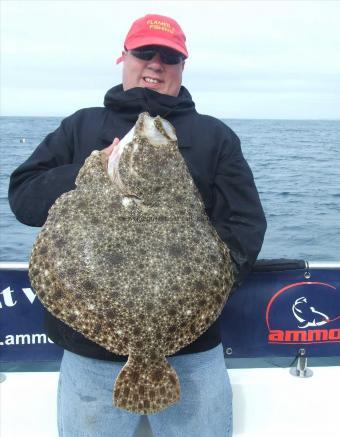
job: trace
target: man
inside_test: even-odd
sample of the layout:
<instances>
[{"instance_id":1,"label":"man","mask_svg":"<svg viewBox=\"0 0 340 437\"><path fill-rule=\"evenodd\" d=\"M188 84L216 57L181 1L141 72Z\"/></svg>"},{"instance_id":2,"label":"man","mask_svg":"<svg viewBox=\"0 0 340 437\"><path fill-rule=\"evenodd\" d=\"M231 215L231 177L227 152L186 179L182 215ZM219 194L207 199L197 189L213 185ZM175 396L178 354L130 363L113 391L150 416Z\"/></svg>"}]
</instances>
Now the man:
<instances>
[{"instance_id":1,"label":"man","mask_svg":"<svg viewBox=\"0 0 340 437\"><path fill-rule=\"evenodd\" d=\"M133 126L140 112L147 111L153 116L159 115L170 121L176 129L179 149L202 196L209 216L218 233L228 246L235 264L236 286L243 281L255 261L262 244L266 223L252 174L242 154L239 139L231 129L215 118L197 113L189 92L181 84L185 60L188 56L184 34L177 22L168 17L156 15L148 15L134 22L125 40L124 50L117 62L123 62L123 84L110 89L105 96L104 107L83 109L64 119L56 131L48 135L28 159L12 174L9 192L9 200L13 211L19 220L31 226L42 226L46 219L49 208L62 193L74 189L75 178L86 157L95 149L102 149L109 156L118 142ZM138 425L139 416L112 406L112 384L127 358L110 353L73 330L46 312L46 326L49 337L65 349L61 367L58 394L58 423L60 435L67 437L132 436ZM197 340L168 359L181 380L181 399L179 403L149 418L154 437L213 437L223 437L232 435L232 393L225 365L217 321Z\"/></svg>"}]
</instances>

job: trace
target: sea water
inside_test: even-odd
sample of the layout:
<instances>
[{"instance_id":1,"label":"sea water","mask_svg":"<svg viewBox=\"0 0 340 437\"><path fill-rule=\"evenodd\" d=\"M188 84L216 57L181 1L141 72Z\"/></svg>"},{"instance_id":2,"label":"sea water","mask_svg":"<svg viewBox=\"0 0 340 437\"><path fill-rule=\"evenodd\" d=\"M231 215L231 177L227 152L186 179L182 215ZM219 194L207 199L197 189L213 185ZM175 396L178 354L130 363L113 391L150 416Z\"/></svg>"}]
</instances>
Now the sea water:
<instances>
[{"instance_id":1,"label":"sea water","mask_svg":"<svg viewBox=\"0 0 340 437\"><path fill-rule=\"evenodd\" d=\"M233 120L222 120L235 131L240 138L243 152L252 170L268 223L265 239L259 258L285 258L304 259L310 261L340 261L340 121L312 120ZM1 125L0 212L0 261L28 261L32 245L39 230L19 223L9 208L7 196L9 177L13 170L29 156L46 135L57 128L62 117L0 117Z\"/></svg>"}]
</instances>

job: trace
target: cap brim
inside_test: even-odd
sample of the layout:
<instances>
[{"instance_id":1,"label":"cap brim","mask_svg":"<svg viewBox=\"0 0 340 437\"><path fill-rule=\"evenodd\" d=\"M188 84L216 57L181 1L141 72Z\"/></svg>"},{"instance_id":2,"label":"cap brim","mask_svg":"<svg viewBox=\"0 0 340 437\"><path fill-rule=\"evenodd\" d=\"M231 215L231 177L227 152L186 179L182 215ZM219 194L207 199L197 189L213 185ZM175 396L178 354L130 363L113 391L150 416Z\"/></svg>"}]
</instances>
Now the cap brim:
<instances>
[{"instance_id":1,"label":"cap brim","mask_svg":"<svg viewBox=\"0 0 340 437\"><path fill-rule=\"evenodd\" d=\"M126 43L125 47L128 50L136 49L137 48L148 45L158 45L170 48L175 50L179 52L185 56L185 58L188 58L188 53L185 47L182 46L166 39L161 38L149 37L141 37L139 38L135 38L133 44ZM123 55L116 59L116 64L122 63L123 59Z\"/></svg>"},{"instance_id":2,"label":"cap brim","mask_svg":"<svg viewBox=\"0 0 340 437\"><path fill-rule=\"evenodd\" d=\"M174 49L175 50L183 54L186 58L189 56L187 51L186 48L179 44L173 41L170 41L167 39L144 36L144 37L135 38L133 42L133 44L126 44L126 48L129 50L148 45L159 45ZM121 62L121 60L118 61Z\"/></svg>"}]
</instances>

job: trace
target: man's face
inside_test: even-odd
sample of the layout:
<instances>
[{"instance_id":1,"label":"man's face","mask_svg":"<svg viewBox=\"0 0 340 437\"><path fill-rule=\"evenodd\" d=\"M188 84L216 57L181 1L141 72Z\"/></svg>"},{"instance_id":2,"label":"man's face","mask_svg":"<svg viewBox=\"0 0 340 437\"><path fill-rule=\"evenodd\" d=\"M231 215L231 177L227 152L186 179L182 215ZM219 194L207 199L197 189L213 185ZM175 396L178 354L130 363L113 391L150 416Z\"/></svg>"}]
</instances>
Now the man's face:
<instances>
[{"instance_id":1,"label":"man's face","mask_svg":"<svg viewBox=\"0 0 340 437\"><path fill-rule=\"evenodd\" d=\"M184 66L184 61L174 65L165 64L161 60L159 53L158 53L149 61L140 59L134 56L129 52L125 52L123 55L123 87L124 91L136 87L143 87L148 88L163 94L177 97L181 86L182 78L182 73Z\"/></svg>"}]
</instances>

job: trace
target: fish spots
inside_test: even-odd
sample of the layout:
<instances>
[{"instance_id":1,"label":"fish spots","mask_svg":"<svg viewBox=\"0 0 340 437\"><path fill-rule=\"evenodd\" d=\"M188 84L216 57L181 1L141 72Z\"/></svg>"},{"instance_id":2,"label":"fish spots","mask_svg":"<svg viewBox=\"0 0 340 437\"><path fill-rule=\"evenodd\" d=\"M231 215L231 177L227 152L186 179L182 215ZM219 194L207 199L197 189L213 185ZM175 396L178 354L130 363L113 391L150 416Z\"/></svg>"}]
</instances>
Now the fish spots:
<instances>
[{"instance_id":1,"label":"fish spots","mask_svg":"<svg viewBox=\"0 0 340 437\"><path fill-rule=\"evenodd\" d=\"M102 324L101 323L97 323L93 326L92 331L94 334L98 334L100 333L102 328Z\"/></svg>"},{"instance_id":2,"label":"fish spots","mask_svg":"<svg viewBox=\"0 0 340 437\"><path fill-rule=\"evenodd\" d=\"M180 292L181 291L181 287L177 284L173 284L171 287L171 291L176 294Z\"/></svg>"},{"instance_id":3,"label":"fish spots","mask_svg":"<svg viewBox=\"0 0 340 437\"><path fill-rule=\"evenodd\" d=\"M141 294L141 291L140 287L136 286L132 286L131 288L131 292L132 294L137 296Z\"/></svg>"},{"instance_id":4,"label":"fish spots","mask_svg":"<svg viewBox=\"0 0 340 437\"><path fill-rule=\"evenodd\" d=\"M81 199L81 200L78 201L77 206L80 209L84 209L84 211L87 207L87 203L86 201Z\"/></svg>"},{"instance_id":5,"label":"fish spots","mask_svg":"<svg viewBox=\"0 0 340 437\"><path fill-rule=\"evenodd\" d=\"M129 378L133 384L136 384L138 382L139 378L139 373L136 371L132 371L130 374L130 378Z\"/></svg>"},{"instance_id":6,"label":"fish spots","mask_svg":"<svg viewBox=\"0 0 340 437\"><path fill-rule=\"evenodd\" d=\"M216 295L215 298L214 297L216 303L218 304L222 304L223 300L224 300L222 296L218 295Z\"/></svg>"},{"instance_id":7,"label":"fish spots","mask_svg":"<svg viewBox=\"0 0 340 437\"><path fill-rule=\"evenodd\" d=\"M77 320L77 316L74 314L69 314L67 317L67 321L70 323L72 323L76 321Z\"/></svg>"},{"instance_id":8,"label":"fish spots","mask_svg":"<svg viewBox=\"0 0 340 437\"><path fill-rule=\"evenodd\" d=\"M133 309L135 305L134 301L130 299L126 300L125 304L127 309Z\"/></svg>"},{"instance_id":9,"label":"fish spots","mask_svg":"<svg viewBox=\"0 0 340 437\"><path fill-rule=\"evenodd\" d=\"M89 280L85 280L82 284L82 287L84 291L89 292L94 291L96 288L96 283L93 281Z\"/></svg>"},{"instance_id":10,"label":"fish spots","mask_svg":"<svg viewBox=\"0 0 340 437\"><path fill-rule=\"evenodd\" d=\"M118 209L121 207L121 201L117 199L113 200L111 203L111 207L113 210Z\"/></svg>"},{"instance_id":11,"label":"fish spots","mask_svg":"<svg viewBox=\"0 0 340 437\"><path fill-rule=\"evenodd\" d=\"M178 311L176 307L174 306L170 306L168 310L168 314L172 317L176 316L176 315Z\"/></svg>"},{"instance_id":12,"label":"fish spots","mask_svg":"<svg viewBox=\"0 0 340 437\"><path fill-rule=\"evenodd\" d=\"M172 334L176 333L178 328L174 325L172 325L168 328L168 332L171 334Z\"/></svg>"},{"instance_id":13,"label":"fish spots","mask_svg":"<svg viewBox=\"0 0 340 437\"><path fill-rule=\"evenodd\" d=\"M60 249L64 247L65 247L66 243L66 240L63 238L58 238L56 239L54 244L55 248Z\"/></svg>"},{"instance_id":14,"label":"fish spots","mask_svg":"<svg viewBox=\"0 0 340 437\"><path fill-rule=\"evenodd\" d=\"M178 383L178 381L176 377L174 376L176 375L170 374L169 377L170 383L174 386L176 386Z\"/></svg>"},{"instance_id":15,"label":"fish spots","mask_svg":"<svg viewBox=\"0 0 340 437\"><path fill-rule=\"evenodd\" d=\"M195 324L191 324L189 330L190 328L190 332L192 333L195 333L197 329Z\"/></svg>"},{"instance_id":16,"label":"fish spots","mask_svg":"<svg viewBox=\"0 0 340 437\"><path fill-rule=\"evenodd\" d=\"M142 385L141 384L138 388L138 393L141 397L142 396L145 394L145 387Z\"/></svg>"},{"instance_id":17,"label":"fish spots","mask_svg":"<svg viewBox=\"0 0 340 437\"><path fill-rule=\"evenodd\" d=\"M60 289L55 289L54 293L53 293L52 297L57 300L62 298L63 296L63 291Z\"/></svg>"},{"instance_id":18,"label":"fish spots","mask_svg":"<svg viewBox=\"0 0 340 437\"><path fill-rule=\"evenodd\" d=\"M204 284L203 282L198 280L199 281L195 281L194 283L195 289L199 292L203 292L205 288Z\"/></svg>"},{"instance_id":19,"label":"fish spots","mask_svg":"<svg viewBox=\"0 0 340 437\"><path fill-rule=\"evenodd\" d=\"M155 271L151 271L150 273L150 277L151 279L156 280L158 276L158 273Z\"/></svg>"},{"instance_id":20,"label":"fish spots","mask_svg":"<svg viewBox=\"0 0 340 437\"><path fill-rule=\"evenodd\" d=\"M52 283L50 279L48 277L47 279L46 277L45 282L46 287L50 287Z\"/></svg>"},{"instance_id":21,"label":"fish spots","mask_svg":"<svg viewBox=\"0 0 340 437\"><path fill-rule=\"evenodd\" d=\"M114 308L110 308L106 309L106 317L110 318L111 319L117 316L117 310Z\"/></svg>"},{"instance_id":22,"label":"fish spots","mask_svg":"<svg viewBox=\"0 0 340 437\"><path fill-rule=\"evenodd\" d=\"M48 250L47 246L43 245L42 245L40 249L40 255L47 255L45 254L49 251Z\"/></svg>"},{"instance_id":23,"label":"fish spots","mask_svg":"<svg viewBox=\"0 0 340 437\"><path fill-rule=\"evenodd\" d=\"M147 312L149 313L155 308L155 304L154 303L149 301L149 302L146 303L145 306ZM155 322L157 322L157 319L155 319Z\"/></svg>"},{"instance_id":24,"label":"fish spots","mask_svg":"<svg viewBox=\"0 0 340 437\"><path fill-rule=\"evenodd\" d=\"M150 353L150 360L153 361L157 361L155 360L159 359L159 355L155 353L157 352L153 351Z\"/></svg>"},{"instance_id":25,"label":"fish spots","mask_svg":"<svg viewBox=\"0 0 340 437\"><path fill-rule=\"evenodd\" d=\"M66 276L71 277L73 277L78 273L80 272L74 267L70 267L72 268L67 268L65 272Z\"/></svg>"},{"instance_id":26,"label":"fish spots","mask_svg":"<svg viewBox=\"0 0 340 437\"><path fill-rule=\"evenodd\" d=\"M132 334L137 337L140 336L142 331L141 331L140 327L134 327L132 331Z\"/></svg>"},{"instance_id":27,"label":"fish spots","mask_svg":"<svg viewBox=\"0 0 340 437\"><path fill-rule=\"evenodd\" d=\"M166 390L164 386L162 386L161 388L160 386L159 392L161 396L164 396L166 394Z\"/></svg>"},{"instance_id":28,"label":"fish spots","mask_svg":"<svg viewBox=\"0 0 340 437\"><path fill-rule=\"evenodd\" d=\"M184 250L182 246L178 244L173 244L168 247L168 252L171 257L179 258L179 257L183 256L185 251Z\"/></svg>"},{"instance_id":29,"label":"fish spots","mask_svg":"<svg viewBox=\"0 0 340 437\"><path fill-rule=\"evenodd\" d=\"M30 274L32 277L36 277L40 276L40 272L39 269L33 266L30 269Z\"/></svg>"},{"instance_id":30,"label":"fish spots","mask_svg":"<svg viewBox=\"0 0 340 437\"><path fill-rule=\"evenodd\" d=\"M121 253L114 251L110 252L108 252L105 254L105 258L106 258L108 264L110 264L114 266L116 266L122 263L123 263L124 257Z\"/></svg>"},{"instance_id":31,"label":"fish spots","mask_svg":"<svg viewBox=\"0 0 340 437\"><path fill-rule=\"evenodd\" d=\"M91 224L95 226L100 224L100 220L99 217L95 216L92 216L90 219Z\"/></svg>"},{"instance_id":32,"label":"fish spots","mask_svg":"<svg viewBox=\"0 0 340 437\"><path fill-rule=\"evenodd\" d=\"M211 254L209 257L209 258L212 263L216 263L218 262L218 258L215 254Z\"/></svg>"},{"instance_id":33,"label":"fish spots","mask_svg":"<svg viewBox=\"0 0 340 437\"><path fill-rule=\"evenodd\" d=\"M219 285L219 281L216 279L213 280L213 285L214 287L218 287Z\"/></svg>"},{"instance_id":34,"label":"fish spots","mask_svg":"<svg viewBox=\"0 0 340 437\"><path fill-rule=\"evenodd\" d=\"M157 369L152 372L151 377L152 382L159 382L162 378L164 373L161 369Z\"/></svg>"},{"instance_id":35,"label":"fish spots","mask_svg":"<svg viewBox=\"0 0 340 437\"><path fill-rule=\"evenodd\" d=\"M199 300L198 303L199 307L203 308L206 304L207 302L207 300L203 298Z\"/></svg>"}]
</instances>

